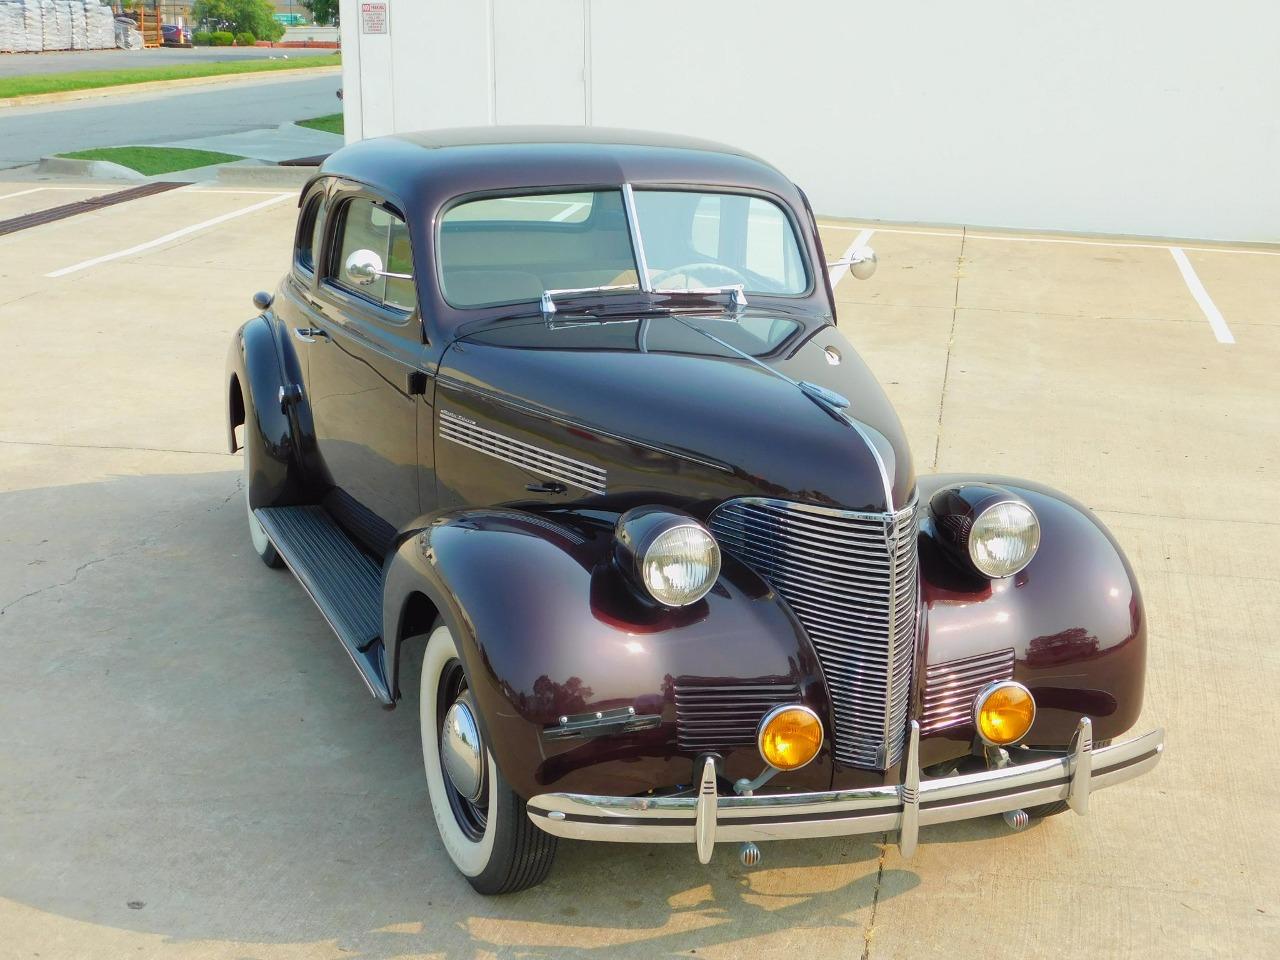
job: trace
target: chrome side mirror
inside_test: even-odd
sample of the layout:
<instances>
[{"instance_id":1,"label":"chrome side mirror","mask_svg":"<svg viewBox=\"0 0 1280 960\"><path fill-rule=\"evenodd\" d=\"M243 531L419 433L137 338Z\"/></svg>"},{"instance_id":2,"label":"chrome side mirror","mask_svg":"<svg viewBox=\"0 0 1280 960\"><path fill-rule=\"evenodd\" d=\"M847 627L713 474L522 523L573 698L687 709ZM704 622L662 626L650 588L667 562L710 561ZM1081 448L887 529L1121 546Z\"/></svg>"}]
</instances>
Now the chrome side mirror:
<instances>
[{"instance_id":1,"label":"chrome side mirror","mask_svg":"<svg viewBox=\"0 0 1280 960\"><path fill-rule=\"evenodd\" d=\"M344 264L344 272L351 281L362 286L371 285L378 277L412 280L414 275L385 271L382 259L376 252L366 249L359 249L350 254Z\"/></svg>"},{"instance_id":2,"label":"chrome side mirror","mask_svg":"<svg viewBox=\"0 0 1280 960\"><path fill-rule=\"evenodd\" d=\"M360 249L351 253L346 260L344 266L344 271L350 280L359 285L371 285L383 272L384 265L380 256L372 250Z\"/></svg>"},{"instance_id":3,"label":"chrome side mirror","mask_svg":"<svg viewBox=\"0 0 1280 960\"><path fill-rule=\"evenodd\" d=\"M851 274L856 278L862 280L869 279L876 271L878 263L877 257L873 249L865 245L854 249L848 257L828 264L828 267L848 266Z\"/></svg>"}]
</instances>

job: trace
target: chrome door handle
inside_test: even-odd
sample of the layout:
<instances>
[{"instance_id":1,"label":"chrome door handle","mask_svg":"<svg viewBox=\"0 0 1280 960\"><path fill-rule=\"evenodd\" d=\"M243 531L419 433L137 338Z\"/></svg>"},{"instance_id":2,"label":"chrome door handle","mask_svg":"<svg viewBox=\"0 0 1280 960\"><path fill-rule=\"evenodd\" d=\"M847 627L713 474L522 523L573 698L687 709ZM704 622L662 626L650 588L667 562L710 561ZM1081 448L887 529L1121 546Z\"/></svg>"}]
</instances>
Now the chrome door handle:
<instances>
[{"instance_id":1,"label":"chrome door handle","mask_svg":"<svg viewBox=\"0 0 1280 960\"><path fill-rule=\"evenodd\" d=\"M294 334L297 339L306 343L315 343L317 340L327 342L330 340L329 334L320 328L311 327L295 328Z\"/></svg>"}]
</instances>

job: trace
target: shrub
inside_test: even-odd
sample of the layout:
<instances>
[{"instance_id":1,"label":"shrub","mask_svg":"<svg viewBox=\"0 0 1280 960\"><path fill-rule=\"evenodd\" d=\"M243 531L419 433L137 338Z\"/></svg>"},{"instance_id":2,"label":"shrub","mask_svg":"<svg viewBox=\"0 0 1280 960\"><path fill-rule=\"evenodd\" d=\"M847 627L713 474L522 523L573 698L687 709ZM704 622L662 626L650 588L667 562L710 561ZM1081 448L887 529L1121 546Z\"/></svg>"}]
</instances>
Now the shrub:
<instances>
[{"instance_id":1,"label":"shrub","mask_svg":"<svg viewBox=\"0 0 1280 960\"><path fill-rule=\"evenodd\" d=\"M232 46L234 41L234 36L231 32L225 31L216 31L211 34L211 45L216 46Z\"/></svg>"},{"instance_id":2,"label":"shrub","mask_svg":"<svg viewBox=\"0 0 1280 960\"><path fill-rule=\"evenodd\" d=\"M243 31L235 35L235 44L238 46L254 46L256 43L256 38L251 32Z\"/></svg>"},{"instance_id":3,"label":"shrub","mask_svg":"<svg viewBox=\"0 0 1280 960\"><path fill-rule=\"evenodd\" d=\"M207 31L193 32L193 45L198 46L208 46L212 44L212 33Z\"/></svg>"}]
</instances>

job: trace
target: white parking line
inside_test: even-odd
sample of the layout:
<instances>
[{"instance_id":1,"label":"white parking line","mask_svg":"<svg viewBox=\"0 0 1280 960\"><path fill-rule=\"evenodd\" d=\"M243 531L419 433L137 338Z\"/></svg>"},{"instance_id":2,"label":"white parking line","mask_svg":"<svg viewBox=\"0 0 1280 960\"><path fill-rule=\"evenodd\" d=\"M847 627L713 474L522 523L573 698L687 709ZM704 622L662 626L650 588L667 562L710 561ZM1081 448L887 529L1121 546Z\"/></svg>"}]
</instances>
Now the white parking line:
<instances>
[{"instance_id":1,"label":"white parking line","mask_svg":"<svg viewBox=\"0 0 1280 960\"><path fill-rule=\"evenodd\" d=\"M1235 341L1222 315L1207 292L1182 248L1178 247L1168 247L1191 293L1208 320L1218 342L1232 345Z\"/></svg>"},{"instance_id":2,"label":"white parking line","mask_svg":"<svg viewBox=\"0 0 1280 960\"><path fill-rule=\"evenodd\" d=\"M992 235L973 233L966 233L965 240L981 240L1038 243L1052 243L1120 248L1170 249L1170 245L1135 241L1109 241L1080 239L1061 237L1031 237L1003 234ZM1184 246L1180 249L1196 252L1272 256L1280 256L1280 250L1222 247ZM953 232L933 231L921 229L877 227L874 232L923 236L960 238L959 229ZM864 229L856 226L819 222L820 229L858 231Z\"/></svg>"},{"instance_id":3,"label":"white parking line","mask_svg":"<svg viewBox=\"0 0 1280 960\"><path fill-rule=\"evenodd\" d=\"M129 256L167 243L172 241L295 197L294 193L283 193L266 200L172 232L150 241L108 254L83 261L78 263L46 274L46 278L58 278L103 263Z\"/></svg>"},{"instance_id":4,"label":"white parking line","mask_svg":"<svg viewBox=\"0 0 1280 960\"><path fill-rule=\"evenodd\" d=\"M839 259L846 261L851 257L854 251L861 246L865 246L875 231L871 229L862 229L855 238L853 242ZM849 270L849 263L842 263L830 269L829 276L832 291Z\"/></svg>"},{"instance_id":5,"label":"white parking line","mask_svg":"<svg viewBox=\"0 0 1280 960\"><path fill-rule=\"evenodd\" d=\"M0 200L3 200L42 191L56 190L71 191L104 191L108 189L104 186L94 185L85 185L81 186L44 186L27 189L4 195L0 195Z\"/></svg>"},{"instance_id":6,"label":"white parking line","mask_svg":"<svg viewBox=\"0 0 1280 960\"><path fill-rule=\"evenodd\" d=\"M39 192L46 188L40 187L27 189L4 195L0 195L0 200L4 200L29 194Z\"/></svg>"}]
</instances>

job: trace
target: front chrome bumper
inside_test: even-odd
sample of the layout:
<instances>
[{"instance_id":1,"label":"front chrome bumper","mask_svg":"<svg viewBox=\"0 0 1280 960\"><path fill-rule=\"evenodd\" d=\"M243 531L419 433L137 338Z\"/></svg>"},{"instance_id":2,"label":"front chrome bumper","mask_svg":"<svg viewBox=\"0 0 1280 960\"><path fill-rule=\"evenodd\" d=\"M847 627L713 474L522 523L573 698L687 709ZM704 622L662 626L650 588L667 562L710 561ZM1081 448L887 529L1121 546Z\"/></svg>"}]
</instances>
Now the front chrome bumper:
<instances>
[{"instance_id":1,"label":"front chrome bumper","mask_svg":"<svg viewBox=\"0 0 1280 960\"><path fill-rule=\"evenodd\" d=\"M550 793L536 796L527 802L528 816L543 830L559 837L618 842L695 843L702 863L709 862L715 841L756 841L875 833L897 830L902 855L909 858L915 851L920 826L956 821L1064 800L1079 814L1087 813L1089 793L1136 777L1156 766L1163 748L1163 730L1158 729L1134 739L1093 750L1090 720L1082 717L1068 752L1058 757L981 772L920 782L918 723L910 723L902 785L812 793L752 796L719 796L713 761L705 762L697 796L646 798Z\"/></svg>"}]
</instances>

